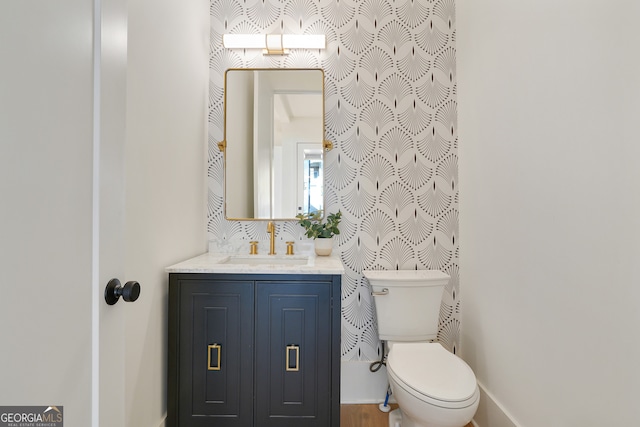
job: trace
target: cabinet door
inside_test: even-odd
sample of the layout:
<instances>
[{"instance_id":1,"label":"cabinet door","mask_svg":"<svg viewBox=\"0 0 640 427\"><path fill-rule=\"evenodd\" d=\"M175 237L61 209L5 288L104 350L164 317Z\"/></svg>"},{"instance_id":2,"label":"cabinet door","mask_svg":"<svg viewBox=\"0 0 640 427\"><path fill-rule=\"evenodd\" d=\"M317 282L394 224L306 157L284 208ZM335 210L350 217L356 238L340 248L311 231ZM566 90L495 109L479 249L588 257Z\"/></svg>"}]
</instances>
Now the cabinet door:
<instances>
[{"instance_id":1,"label":"cabinet door","mask_svg":"<svg viewBox=\"0 0 640 427\"><path fill-rule=\"evenodd\" d=\"M331 421L331 282L277 282L257 281L256 286L257 291L256 310L256 425L262 427L294 427L329 426Z\"/></svg>"},{"instance_id":2,"label":"cabinet door","mask_svg":"<svg viewBox=\"0 0 640 427\"><path fill-rule=\"evenodd\" d=\"M252 281L182 281L180 294L179 405L179 426L184 427L214 426L223 427L251 426L253 422L253 361L254 287Z\"/></svg>"}]
</instances>

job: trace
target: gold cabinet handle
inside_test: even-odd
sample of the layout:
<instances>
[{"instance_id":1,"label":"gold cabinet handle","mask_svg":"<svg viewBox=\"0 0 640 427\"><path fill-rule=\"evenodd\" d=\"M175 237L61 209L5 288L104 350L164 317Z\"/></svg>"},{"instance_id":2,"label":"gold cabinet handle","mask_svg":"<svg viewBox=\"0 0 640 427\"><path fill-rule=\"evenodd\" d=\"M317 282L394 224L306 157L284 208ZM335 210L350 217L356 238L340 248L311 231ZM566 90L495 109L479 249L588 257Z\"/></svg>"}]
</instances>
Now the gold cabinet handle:
<instances>
[{"instance_id":1,"label":"gold cabinet handle","mask_svg":"<svg viewBox=\"0 0 640 427\"><path fill-rule=\"evenodd\" d=\"M212 344L213 345L208 345L207 349L208 355L208 361L207 366L209 371L219 371L221 368L221 345L216 343ZM212 358L212 350L216 351L216 355ZM216 361L216 365L212 367L212 361Z\"/></svg>"},{"instance_id":2,"label":"gold cabinet handle","mask_svg":"<svg viewBox=\"0 0 640 427\"><path fill-rule=\"evenodd\" d=\"M291 372L295 372L299 371L299 345L286 345L286 363L285 370ZM295 355L293 359L291 357L291 352L295 352ZM292 360L295 360L295 364L292 364Z\"/></svg>"}]
</instances>

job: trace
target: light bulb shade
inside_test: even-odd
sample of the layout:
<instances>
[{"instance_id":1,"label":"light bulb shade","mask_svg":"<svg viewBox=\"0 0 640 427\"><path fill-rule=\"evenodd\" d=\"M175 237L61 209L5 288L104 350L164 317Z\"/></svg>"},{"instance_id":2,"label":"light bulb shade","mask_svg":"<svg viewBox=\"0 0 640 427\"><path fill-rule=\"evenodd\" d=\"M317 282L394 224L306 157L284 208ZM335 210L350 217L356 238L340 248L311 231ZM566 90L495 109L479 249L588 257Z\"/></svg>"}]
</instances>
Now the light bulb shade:
<instances>
[{"instance_id":1,"label":"light bulb shade","mask_svg":"<svg viewBox=\"0 0 640 427\"><path fill-rule=\"evenodd\" d=\"M262 49L266 48L266 36L262 34L223 34L223 47L231 49L237 48L248 49Z\"/></svg>"},{"instance_id":2,"label":"light bulb shade","mask_svg":"<svg viewBox=\"0 0 640 427\"><path fill-rule=\"evenodd\" d=\"M282 34L283 42L283 48L290 48L325 49L326 45L325 40L325 35L308 35L286 34Z\"/></svg>"},{"instance_id":3,"label":"light bulb shade","mask_svg":"<svg viewBox=\"0 0 640 427\"><path fill-rule=\"evenodd\" d=\"M324 49L326 46L326 39L325 35L307 35L285 34L223 34L223 47L231 49L264 49L265 53L274 54L285 54L287 49Z\"/></svg>"}]
</instances>

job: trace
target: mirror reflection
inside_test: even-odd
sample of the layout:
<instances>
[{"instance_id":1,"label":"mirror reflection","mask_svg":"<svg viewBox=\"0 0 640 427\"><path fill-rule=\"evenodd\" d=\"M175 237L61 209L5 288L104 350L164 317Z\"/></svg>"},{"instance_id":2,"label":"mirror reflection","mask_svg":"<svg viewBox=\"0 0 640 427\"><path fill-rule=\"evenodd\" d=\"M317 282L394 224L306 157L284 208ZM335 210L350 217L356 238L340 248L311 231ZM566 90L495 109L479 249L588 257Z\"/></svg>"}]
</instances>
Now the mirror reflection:
<instances>
[{"instance_id":1,"label":"mirror reflection","mask_svg":"<svg viewBox=\"0 0 640 427\"><path fill-rule=\"evenodd\" d=\"M323 209L324 199L323 177L324 105L324 72L320 69L229 69L225 74L225 145L224 149L225 171L225 218L238 220L253 219L286 219L295 220L295 215Z\"/></svg>"}]
</instances>

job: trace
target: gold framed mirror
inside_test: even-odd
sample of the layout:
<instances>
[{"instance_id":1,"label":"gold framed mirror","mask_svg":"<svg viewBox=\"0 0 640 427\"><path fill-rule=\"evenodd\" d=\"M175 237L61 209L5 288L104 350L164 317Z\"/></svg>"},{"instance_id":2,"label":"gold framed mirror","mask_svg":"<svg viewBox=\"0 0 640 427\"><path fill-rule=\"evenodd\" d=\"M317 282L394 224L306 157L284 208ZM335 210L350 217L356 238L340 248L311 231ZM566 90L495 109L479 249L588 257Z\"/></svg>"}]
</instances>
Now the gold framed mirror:
<instances>
[{"instance_id":1,"label":"gold framed mirror","mask_svg":"<svg viewBox=\"0 0 640 427\"><path fill-rule=\"evenodd\" d=\"M324 73L322 69L228 69L225 73L224 114L224 139L218 146L224 153L224 215L227 220L296 220L295 215L324 209L324 153L333 146L324 139Z\"/></svg>"}]
</instances>

